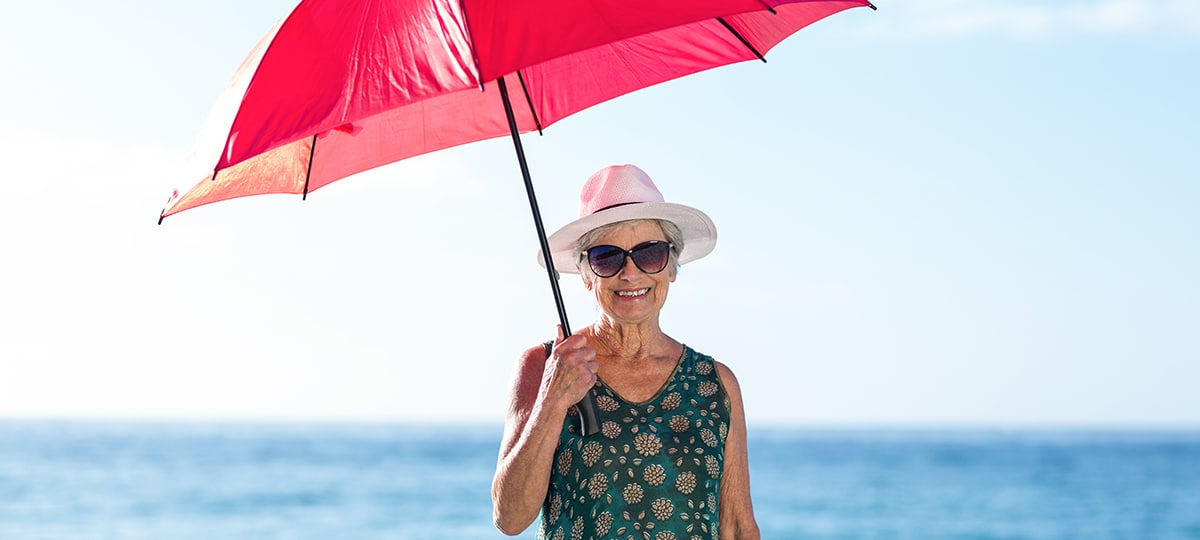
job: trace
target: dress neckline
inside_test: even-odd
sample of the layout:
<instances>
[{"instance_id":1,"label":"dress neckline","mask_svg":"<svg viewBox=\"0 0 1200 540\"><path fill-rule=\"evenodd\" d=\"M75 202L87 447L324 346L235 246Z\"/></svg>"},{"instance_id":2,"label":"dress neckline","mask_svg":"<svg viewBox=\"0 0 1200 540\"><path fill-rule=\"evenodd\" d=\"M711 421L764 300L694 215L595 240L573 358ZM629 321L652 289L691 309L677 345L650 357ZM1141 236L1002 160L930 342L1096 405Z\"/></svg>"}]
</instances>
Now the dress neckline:
<instances>
[{"instance_id":1,"label":"dress neckline","mask_svg":"<svg viewBox=\"0 0 1200 540\"><path fill-rule=\"evenodd\" d=\"M615 398L622 402L636 407L640 407L654 402L660 399L665 391L678 377L683 367L684 361L689 355L690 348L686 344L682 344L682 350L674 368L671 373L656 392L651 397L644 401L638 402L628 399L623 396L597 376L597 384L603 387Z\"/></svg>"}]
</instances>

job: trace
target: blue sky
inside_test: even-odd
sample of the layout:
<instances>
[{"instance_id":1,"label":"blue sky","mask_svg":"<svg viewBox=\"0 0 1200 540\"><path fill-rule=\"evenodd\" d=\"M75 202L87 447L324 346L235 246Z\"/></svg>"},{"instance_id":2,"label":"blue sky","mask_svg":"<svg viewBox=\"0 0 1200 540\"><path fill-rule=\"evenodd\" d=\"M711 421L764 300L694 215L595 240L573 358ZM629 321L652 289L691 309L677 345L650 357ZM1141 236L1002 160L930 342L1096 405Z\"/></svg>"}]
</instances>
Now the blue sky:
<instances>
[{"instance_id":1,"label":"blue sky","mask_svg":"<svg viewBox=\"0 0 1200 540\"><path fill-rule=\"evenodd\" d=\"M707 210L721 231L714 254L683 269L662 317L666 332L730 365L740 377L751 422L832 425L1200 425L1199 302L1200 167L1196 162L1200 43L1200 4L1184 1L964 2L879 0L879 11L850 10L800 32L768 54L768 62L730 66L644 90L570 117L524 142L549 229L573 218L579 184L595 169L632 162L650 172L668 198ZM499 422L509 368L519 351L550 336L556 321L510 141L492 140L416 158L333 184L309 197L257 197L191 210L154 225L170 191L196 182L180 175L208 110L246 52L293 3L268 0L181 5L139 1L8 6L1 21L0 153L8 174L0 205L0 417L343 419ZM594 320L593 304L569 275L562 284L575 328Z\"/></svg>"}]
</instances>

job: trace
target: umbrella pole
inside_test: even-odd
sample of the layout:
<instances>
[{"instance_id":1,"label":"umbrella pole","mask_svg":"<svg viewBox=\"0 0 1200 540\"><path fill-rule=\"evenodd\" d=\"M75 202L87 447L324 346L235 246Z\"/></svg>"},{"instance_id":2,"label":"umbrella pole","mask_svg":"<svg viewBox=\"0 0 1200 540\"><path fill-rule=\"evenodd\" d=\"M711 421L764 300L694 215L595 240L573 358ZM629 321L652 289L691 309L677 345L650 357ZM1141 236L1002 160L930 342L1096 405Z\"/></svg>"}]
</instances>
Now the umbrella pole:
<instances>
[{"instance_id":1,"label":"umbrella pole","mask_svg":"<svg viewBox=\"0 0 1200 540\"><path fill-rule=\"evenodd\" d=\"M515 118L505 82L504 77L499 77L497 83L502 99L512 139L514 144L532 213L543 259L546 268L564 336L571 335L564 302L558 281L541 216ZM593 397L589 394L577 404L580 414L580 433L585 436L600 432Z\"/></svg>"}]
</instances>

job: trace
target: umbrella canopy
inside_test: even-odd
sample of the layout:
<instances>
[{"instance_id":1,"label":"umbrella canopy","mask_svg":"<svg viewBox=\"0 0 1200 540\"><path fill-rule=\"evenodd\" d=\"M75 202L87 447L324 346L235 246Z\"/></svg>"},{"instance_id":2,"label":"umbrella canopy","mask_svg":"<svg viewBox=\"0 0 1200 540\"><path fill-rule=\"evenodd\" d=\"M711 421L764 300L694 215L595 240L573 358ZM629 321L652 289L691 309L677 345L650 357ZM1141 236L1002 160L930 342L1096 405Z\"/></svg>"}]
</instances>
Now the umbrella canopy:
<instances>
[{"instance_id":1,"label":"umbrella canopy","mask_svg":"<svg viewBox=\"0 0 1200 540\"><path fill-rule=\"evenodd\" d=\"M253 49L220 98L196 146L212 172L191 189L170 199L160 218L205 204L250 195L276 193L305 194L347 176L398 160L462 144L511 134L497 84L515 89L512 109L517 131L523 133L544 128L573 113L638 89L721 65L759 58L788 36L811 23L848 8L872 5L866 0L671 0L654 2L530 0L304 0Z\"/></svg>"},{"instance_id":2,"label":"umbrella canopy","mask_svg":"<svg viewBox=\"0 0 1200 540\"><path fill-rule=\"evenodd\" d=\"M549 125L577 111L648 86L721 65L762 57L771 48L806 25L850 7L873 6L866 0L661 0L657 2L524 0L304 0L256 46L225 90L200 138L197 149L211 152L212 173L183 195L174 194L158 218L209 203L256 194L307 193L352 174L423 153L508 134L512 136L563 333L571 333L519 135ZM586 398L579 403L582 434L598 432L593 400ZM508 87L521 89L514 105Z\"/></svg>"}]
</instances>

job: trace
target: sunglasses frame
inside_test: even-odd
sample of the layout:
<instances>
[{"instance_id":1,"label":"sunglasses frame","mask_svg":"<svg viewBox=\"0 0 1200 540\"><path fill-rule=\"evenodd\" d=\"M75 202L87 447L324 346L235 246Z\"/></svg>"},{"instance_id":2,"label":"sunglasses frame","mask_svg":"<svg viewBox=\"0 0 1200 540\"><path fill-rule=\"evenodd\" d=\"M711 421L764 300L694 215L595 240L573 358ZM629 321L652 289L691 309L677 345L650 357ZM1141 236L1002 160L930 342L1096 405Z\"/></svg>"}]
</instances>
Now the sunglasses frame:
<instances>
[{"instance_id":1,"label":"sunglasses frame","mask_svg":"<svg viewBox=\"0 0 1200 540\"><path fill-rule=\"evenodd\" d=\"M587 261L589 267L594 274L602 278L609 278L615 276L621 272L629 260L643 273L650 275L660 273L670 265L671 255L675 249L674 243L664 240L650 240L638 244L627 250L608 244L603 244L592 246L581 252L581 258ZM621 263L614 272L608 275L604 275L597 271L592 262L590 252L598 248L610 248L621 254ZM662 267L653 271L648 271L642 267L634 256L635 252L649 248L649 247L664 243L667 247L667 255Z\"/></svg>"}]
</instances>

